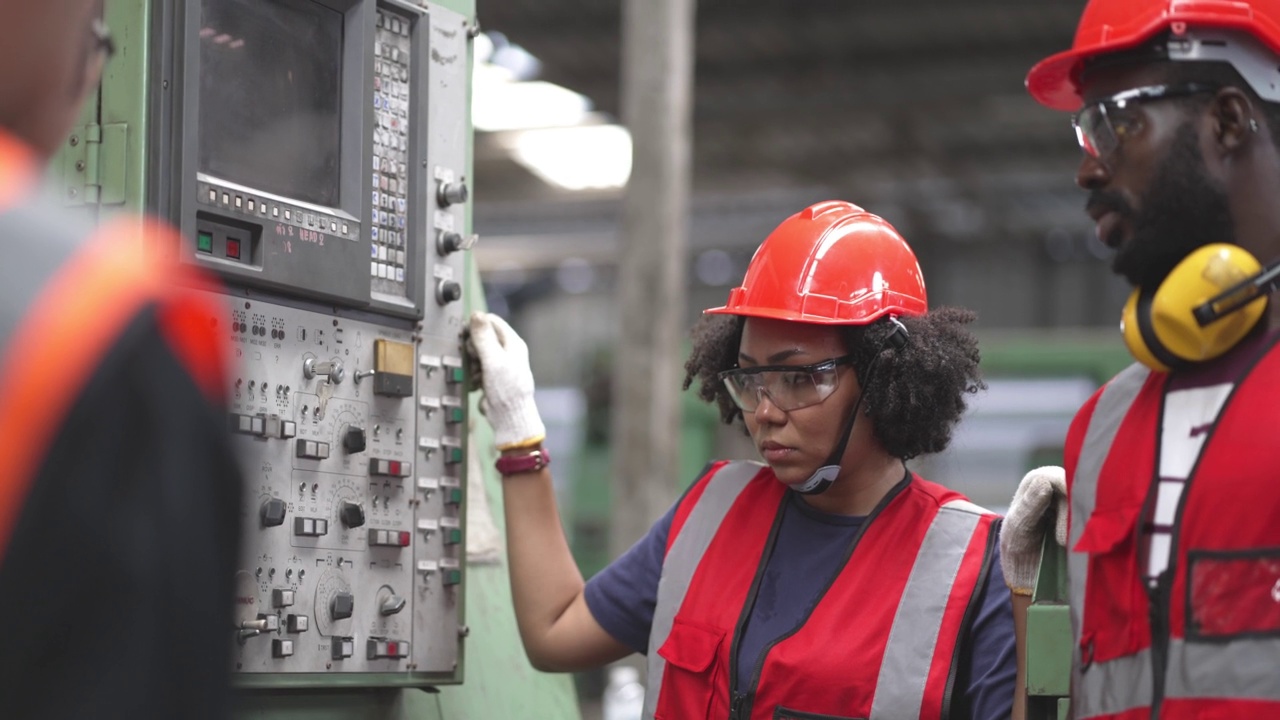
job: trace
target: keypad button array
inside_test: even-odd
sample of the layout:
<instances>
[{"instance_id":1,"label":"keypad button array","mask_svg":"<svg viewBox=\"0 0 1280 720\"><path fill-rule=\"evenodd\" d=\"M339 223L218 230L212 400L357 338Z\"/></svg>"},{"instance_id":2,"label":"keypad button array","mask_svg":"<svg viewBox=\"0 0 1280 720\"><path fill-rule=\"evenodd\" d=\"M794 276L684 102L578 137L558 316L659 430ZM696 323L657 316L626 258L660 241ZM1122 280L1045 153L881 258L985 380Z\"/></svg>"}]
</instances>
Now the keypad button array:
<instances>
[{"instance_id":1,"label":"keypad button array","mask_svg":"<svg viewBox=\"0 0 1280 720\"><path fill-rule=\"evenodd\" d=\"M406 214L408 205L408 159L409 141L408 124L411 95L410 87L411 27L407 20L379 9L375 39L374 115L375 121L371 189L372 211L370 233L370 268L373 290L407 298Z\"/></svg>"}]
</instances>

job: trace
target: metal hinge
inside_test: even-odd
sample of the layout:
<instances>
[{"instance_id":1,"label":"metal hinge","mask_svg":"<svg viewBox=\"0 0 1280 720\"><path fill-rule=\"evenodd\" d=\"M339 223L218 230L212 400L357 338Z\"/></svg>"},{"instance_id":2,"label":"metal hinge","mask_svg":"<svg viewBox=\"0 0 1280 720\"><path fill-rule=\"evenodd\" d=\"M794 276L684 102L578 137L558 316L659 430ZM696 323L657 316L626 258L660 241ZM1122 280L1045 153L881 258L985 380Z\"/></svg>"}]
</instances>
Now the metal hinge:
<instances>
[{"instance_id":1,"label":"metal hinge","mask_svg":"<svg viewBox=\"0 0 1280 720\"><path fill-rule=\"evenodd\" d=\"M104 125L93 124L77 128L68 139L63 176L65 189L64 200L67 205L123 205L125 201L127 172L127 123L113 123Z\"/></svg>"}]
</instances>

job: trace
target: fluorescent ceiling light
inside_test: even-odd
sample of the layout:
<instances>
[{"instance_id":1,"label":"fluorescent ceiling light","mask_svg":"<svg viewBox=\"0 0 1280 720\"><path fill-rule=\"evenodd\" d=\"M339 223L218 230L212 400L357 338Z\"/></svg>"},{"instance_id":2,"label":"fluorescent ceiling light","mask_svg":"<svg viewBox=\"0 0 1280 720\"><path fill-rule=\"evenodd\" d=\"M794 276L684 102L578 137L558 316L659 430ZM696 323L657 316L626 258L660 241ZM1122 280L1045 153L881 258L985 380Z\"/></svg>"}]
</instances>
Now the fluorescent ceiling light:
<instances>
[{"instance_id":1,"label":"fluorescent ceiling light","mask_svg":"<svg viewBox=\"0 0 1280 720\"><path fill-rule=\"evenodd\" d=\"M472 98L472 118L476 129L489 132L497 131L570 126L580 124L591 110L591 101L584 96L558 85L542 81L526 82L503 81L503 77L510 77L509 72L495 66L487 66L494 70L486 70L482 76L477 76Z\"/></svg>"},{"instance_id":2,"label":"fluorescent ceiling light","mask_svg":"<svg viewBox=\"0 0 1280 720\"><path fill-rule=\"evenodd\" d=\"M506 140L515 160L547 182L568 190L611 189L625 186L630 174L632 161L632 147L629 132L619 125L585 125L587 126L532 129L514 133Z\"/></svg>"}]
</instances>

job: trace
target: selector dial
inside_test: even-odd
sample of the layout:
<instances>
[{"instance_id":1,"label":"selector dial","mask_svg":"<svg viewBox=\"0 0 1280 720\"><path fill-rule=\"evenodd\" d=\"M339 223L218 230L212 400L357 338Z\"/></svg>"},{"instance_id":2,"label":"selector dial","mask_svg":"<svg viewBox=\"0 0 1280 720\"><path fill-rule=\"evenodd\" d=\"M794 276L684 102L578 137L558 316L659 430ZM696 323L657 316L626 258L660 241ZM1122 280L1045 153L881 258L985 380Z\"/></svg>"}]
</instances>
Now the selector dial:
<instances>
[{"instance_id":1,"label":"selector dial","mask_svg":"<svg viewBox=\"0 0 1280 720\"><path fill-rule=\"evenodd\" d=\"M366 432L363 427L351 426L345 432L342 443L347 453L354 454L365 451L367 444Z\"/></svg>"},{"instance_id":2,"label":"selector dial","mask_svg":"<svg viewBox=\"0 0 1280 720\"><path fill-rule=\"evenodd\" d=\"M340 592L333 596L330 605L330 614L332 619L337 620L346 619L351 617L354 609L354 596L348 592Z\"/></svg>"},{"instance_id":3,"label":"selector dial","mask_svg":"<svg viewBox=\"0 0 1280 720\"><path fill-rule=\"evenodd\" d=\"M364 509L362 505L358 503L347 501L342 501L339 513L341 521L349 528L356 528L364 525L366 519Z\"/></svg>"},{"instance_id":4,"label":"selector dial","mask_svg":"<svg viewBox=\"0 0 1280 720\"><path fill-rule=\"evenodd\" d=\"M468 200L469 194L467 186L464 181L442 183L439 188L437 197L438 203L442 208L452 205L464 203Z\"/></svg>"},{"instance_id":5,"label":"selector dial","mask_svg":"<svg viewBox=\"0 0 1280 720\"><path fill-rule=\"evenodd\" d=\"M462 288L458 282L451 280L442 280L437 284L436 291L436 297L439 304L443 306L456 301L462 297Z\"/></svg>"},{"instance_id":6,"label":"selector dial","mask_svg":"<svg viewBox=\"0 0 1280 720\"><path fill-rule=\"evenodd\" d=\"M318 632L324 636L344 636L351 635L351 615L354 609L352 589L346 577L339 571L333 568L328 568L317 581L314 603L315 624ZM346 599L338 600L345 595Z\"/></svg>"}]
</instances>

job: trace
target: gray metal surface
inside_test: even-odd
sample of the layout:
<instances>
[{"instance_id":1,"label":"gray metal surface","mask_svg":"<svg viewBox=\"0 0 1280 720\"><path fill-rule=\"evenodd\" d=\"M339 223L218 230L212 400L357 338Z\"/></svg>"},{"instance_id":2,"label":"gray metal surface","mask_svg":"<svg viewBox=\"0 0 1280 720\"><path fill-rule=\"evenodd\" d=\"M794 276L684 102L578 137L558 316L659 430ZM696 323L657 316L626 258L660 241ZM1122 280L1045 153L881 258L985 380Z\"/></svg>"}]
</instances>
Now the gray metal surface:
<instances>
[{"instance_id":1,"label":"gray metal surface","mask_svg":"<svg viewBox=\"0 0 1280 720\"><path fill-rule=\"evenodd\" d=\"M221 324L234 344L230 420L247 479L244 513L246 535L237 596L240 622L251 626L261 618L274 615L276 631L246 637L237 646L236 669L244 673L454 671L459 649L460 576L450 570L462 568L461 507L462 463L439 449L426 454L421 447L443 448L451 439L461 443L464 422L446 423L443 410L424 411L422 399L462 398L462 388L433 360L457 353L457 338L416 338L408 331L238 298ZM409 397L377 397L370 377L355 378L373 365L375 339L415 345L415 356L429 361L416 363L416 393ZM368 659L368 641L379 639L411 643L405 659ZM325 375L306 378L302 368L307 359L343 363L343 381L332 384ZM408 547L372 545L370 532L410 533ZM268 527L262 508L275 497L287 503L283 523ZM352 616L344 619L332 616L333 603L340 592L353 598ZM327 444L327 459L300 457L299 441ZM402 463L401 477L371 473L371 463L381 460ZM345 502L362 508L364 523L350 528L341 517ZM393 594L405 598L406 607L393 615L382 615L379 606ZM353 637L353 656L334 660L334 641ZM324 534L299 535L298 521L327 522ZM274 657L274 640L293 640L293 656ZM276 590L294 590L293 604L282 608L272 601ZM306 631L289 632L289 614L309 617ZM349 433L363 433L366 448L343 446ZM280 438L280 429L293 422L295 437ZM251 422L244 432L242 418L263 419L262 429ZM254 334L253 327L266 327L266 333Z\"/></svg>"}]
</instances>

